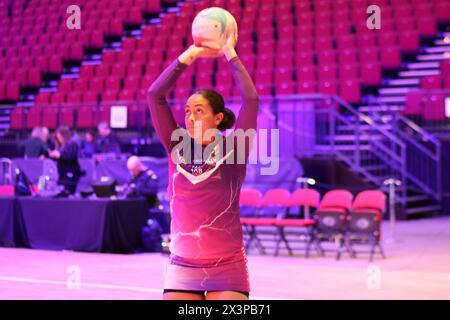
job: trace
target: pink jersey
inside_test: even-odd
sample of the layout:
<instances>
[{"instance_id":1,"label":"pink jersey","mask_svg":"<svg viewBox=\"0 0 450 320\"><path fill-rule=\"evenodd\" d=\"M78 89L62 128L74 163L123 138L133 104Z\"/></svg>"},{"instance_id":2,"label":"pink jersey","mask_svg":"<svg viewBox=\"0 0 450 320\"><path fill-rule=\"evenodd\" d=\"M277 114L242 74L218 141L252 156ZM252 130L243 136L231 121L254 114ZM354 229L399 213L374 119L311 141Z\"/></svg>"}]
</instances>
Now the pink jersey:
<instances>
[{"instance_id":1,"label":"pink jersey","mask_svg":"<svg viewBox=\"0 0 450 320\"><path fill-rule=\"evenodd\" d=\"M179 128L173 116L165 97L168 92L187 66L176 60L166 69L152 85L149 90L149 103L152 121L156 131L168 154L169 166L169 176L168 193L170 201L171 215L171 253L175 256L195 260L208 259L226 259L231 256L243 254L243 242L239 208L239 197L242 184L245 178L246 164L236 164L236 148L226 149L226 137L224 141L224 150L220 157L213 153L209 159L205 159L200 163L195 163L172 162L171 153L175 148L181 159L183 155L175 146L179 143L171 140L171 135L174 130ZM258 109L258 96L250 77L237 56L229 62L233 75L241 93L243 104L236 121L236 129L256 129L256 124ZM224 163L228 157L234 157L234 164ZM195 144L194 140L189 138L190 144Z\"/></svg>"}]
</instances>

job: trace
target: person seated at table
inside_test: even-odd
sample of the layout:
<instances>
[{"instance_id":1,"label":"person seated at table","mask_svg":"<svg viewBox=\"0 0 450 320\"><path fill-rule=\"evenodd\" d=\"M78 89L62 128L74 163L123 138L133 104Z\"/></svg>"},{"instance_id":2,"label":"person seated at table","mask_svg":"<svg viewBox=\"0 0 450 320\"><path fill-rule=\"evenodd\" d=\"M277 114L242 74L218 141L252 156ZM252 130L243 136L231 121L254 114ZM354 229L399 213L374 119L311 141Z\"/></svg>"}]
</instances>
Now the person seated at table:
<instances>
[{"instance_id":1,"label":"person seated at table","mask_svg":"<svg viewBox=\"0 0 450 320\"><path fill-rule=\"evenodd\" d=\"M102 122L97 126L98 132L98 137L96 143L96 152L103 154L110 153L119 154L121 153L120 144L119 140L116 134L114 133L106 122Z\"/></svg>"},{"instance_id":2,"label":"person seated at table","mask_svg":"<svg viewBox=\"0 0 450 320\"><path fill-rule=\"evenodd\" d=\"M96 145L95 144L95 132L91 130L85 132L84 138L81 142L81 148L80 153L81 157L86 158L92 158L95 152Z\"/></svg>"},{"instance_id":3,"label":"person seated at table","mask_svg":"<svg viewBox=\"0 0 450 320\"><path fill-rule=\"evenodd\" d=\"M44 139L44 131L42 127L34 127L31 133L31 137L25 141L19 144L18 148L20 153L24 153L24 158L31 159L35 158L44 159L47 154L48 156L48 147Z\"/></svg>"},{"instance_id":4,"label":"person seated at table","mask_svg":"<svg viewBox=\"0 0 450 320\"><path fill-rule=\"evenodd\" d=\"M164 212L157 207L161 204L157 195L158 191L158 179L155 173L144 165L137 156L131 156L127 162L127 167L130 173L131 177L128 183L127 190L128 188L128 197L139 196L144 197L147 201L149 206L150 212L149 218L154 220L161 229L163 233L170 233L170 218L167 212Z\"/></svg>"},{"instance_id":5,"label":"person seated at table","mask_svg":"<svg viewBox=\"0 0 450 320\"><path fill-rule=\"evenodd\" d=\"M76 190L79 180L82 174L78 160L78 144L72 140L72 135L69 127L65 126L60 126L56 131L55 135L57 146L55 150L49 152L49 157L57 160L57 165L59 177L58 184L64 186L66 194L74 194Z\"/></svg>"},{"instance_id":6,"label":"person seated at table","mask_svg":"<svg viewBox=\"0 0 450 320\"><path fill-rule=\"evenodd\" d=\"M127 195L131 197L134 196L141 196L145 198L148 202L150 208L159 206L159 201L157 196L158 188L158 180L156 174L151 170L145 166L137 156L131 156L127 162L127 167L130 173L131 177L128 183L128 190Z\"/></svg>"}]
</instances>

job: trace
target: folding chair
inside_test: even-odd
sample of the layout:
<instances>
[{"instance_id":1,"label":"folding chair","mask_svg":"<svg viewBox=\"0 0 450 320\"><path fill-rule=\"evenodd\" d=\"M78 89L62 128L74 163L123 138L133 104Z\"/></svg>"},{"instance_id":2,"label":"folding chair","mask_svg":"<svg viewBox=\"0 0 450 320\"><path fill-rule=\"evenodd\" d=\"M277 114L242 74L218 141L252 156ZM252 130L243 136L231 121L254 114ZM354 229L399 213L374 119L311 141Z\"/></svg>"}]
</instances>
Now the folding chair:
<instances>
[{"instance_id":1,"label":"folding chair","mask_svg":"<svg viewBox=\"0 0 450 320\"><path fill-rule=\"evenodd\" d=\"M316 224L314 232L314 243L323 256L325 252L321 246L321 241L333 241L338 245L336 259L339 260L345 245L345 238L347 215L351 207L353 196L349 191L343 190L333 190L326 193L323 198L319 208L315 214ZM349 248L346 249L351 253Z\"/></svg>"},{"instance_id":2,"label":"folding chair","mask_svg":"<svg viewBox=\"0 0 450 320\"><path fill-rule=\"evenodd\" d=\"M258 234L268 234L277 235L277 232L272 232L266 227L276 227L277 216L280 218L285 216L289 203L290 194L289 191L282 189L269 189L261 200L259 208L254 217L245 218L240 220L246 227L250 237L246 245L247 251L251 245L255 240L258 251L263 254L266 252L261 240L258 236ZM285 240L284 240L289 252L291 252L291 250ZM261 230L256 230L258 226Z\"/></svg>"},{"instance_id":3,"label":"folding chair","mask_svg":"<svg viewBox=\"0 0 450 320\"><path fill-rule=\"evenodd\" d=\"M378 190L367 190L359 193L354 200L352 208L348 218L348 224L346 234L346 243L351 249L353 256L356 257L356 252L351 245L355 243L361 244L368 243L370 246L370 252L369 261L372 261L377 246L382 257L386 258L380 243L381 232L380 228L382 217L386 203L386 197L384 193Z\"/></svg>"},{"instance_id":4,"label":"folding chair","mask_svg":"<svg viewBox=\"0 0 450 320\"><path fill-rule=\"evenodd\" d=\"M291 196L289 200L289 209L297 208L296 209L304 208L304 218L302 219L299 214L295 215L292 214L292 210L288 210L286 217L277 219L276 223L279 233L279 238L277 242L274 256L278 255L280 243L283 241L289 249L288 243L289 241L286 236L288 234L294 234L299 237L303 243L306 239L305 256L308 257L309 255L310 246L313 240L313 235L315 220L309 219L309 211L311 207L316 209L319 205L320 195L315 189L297 189ZM286 228L290 228L287 231ZM300 238L306 238L303 240Z\"/></svg>"},{"instance_id":5,"label":"folding chair","mask_svg":"<svg viewBox=\"0 0 450 320\"><path fill-rule=\"evenodd\" d=\"M248 238L245 242L245 248L247 252L254 240L255 244L258 250L264 251L264 250L259 240L256 236L255 223L257 222L255 217L258 215L259 210L263 197L260 191L255 189L242 189L240 195L240 213L241 217L240 220L243 227L244 236L248 234Z\"/></svg>"}]
</instances>

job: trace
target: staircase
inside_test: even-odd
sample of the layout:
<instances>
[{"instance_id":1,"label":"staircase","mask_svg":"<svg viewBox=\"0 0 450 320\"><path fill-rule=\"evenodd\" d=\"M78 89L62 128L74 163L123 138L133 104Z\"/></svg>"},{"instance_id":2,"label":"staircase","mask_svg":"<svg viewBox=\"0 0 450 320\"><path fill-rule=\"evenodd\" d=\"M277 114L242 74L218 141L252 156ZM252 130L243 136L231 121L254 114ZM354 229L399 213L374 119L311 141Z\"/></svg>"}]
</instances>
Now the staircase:
<instances>
[{"instance_id":1,"label":"staircase","mask_svg":"<svg viewBox=\"0 0 450 320\"><path fill-rule=\"evenodd\" d=\"M362 99L368 104L358 107L359 115L355 114L338 119L339 123L336 127L336 136L332 139L341 157L348 157L347 162L363 175L365 180L380 187L385 179L392 177L402 180L402 186L398 191L398 199L407 216L435 212L441 209L440 203L442 195L441 184L441 145L437 138L408 119L401 115L405 102L405 96L409 91L419 89L422 76L440 75L440 61L450 58L450 33L441 33L427 45L422 47L413 60L403 64L402 69L398 71L396 77L386 78L376 97L366 96Z\"/></svg>"},{"instance_id":2,"label":"staircase","mask_svg":"<svg viewBox=\"0 0 450 320\"><path fill-rule=\"evenodd\" d=\"M450 32L442 32L434 39L422 47L412 60L408 62L404 62L401 69L397 73L396 77L389 77L384 79L383 84L378 90L378 94L376 97L370 96L363 97L363 101L367 102L369 106L364 106L363 110L370 110L371 104L389 106L393 110L402 110L405 103L405 95L410 91L415 90L420 88L421 78L425 76L440 75L439 65L442 60L450 59Z\"/></svg>"}]
</instances>

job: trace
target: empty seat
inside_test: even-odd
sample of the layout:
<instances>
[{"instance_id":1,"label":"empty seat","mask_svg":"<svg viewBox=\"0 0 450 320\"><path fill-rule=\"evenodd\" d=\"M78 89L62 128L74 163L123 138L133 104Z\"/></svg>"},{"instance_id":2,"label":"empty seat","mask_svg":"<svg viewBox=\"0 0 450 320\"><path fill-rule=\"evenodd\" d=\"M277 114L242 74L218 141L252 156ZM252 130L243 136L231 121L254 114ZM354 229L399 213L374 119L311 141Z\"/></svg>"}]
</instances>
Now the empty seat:
<instances>
[{"instance_id":1,"label":"empty seat","mask_svg":"<svg viewBox=\"0 0 450 320\"><path fill-rule=\"evenodd\" d=\"M422 89L430 89L428 90L436 89L440 89L441 87L441 77L438 75L432 75L428 76L424 76L421 80L420 85Z\"/></svg>"},{"instance_id":2,"label":"empty seat","mask_svg":"<svg viewBox=\"0 0 450 320\"><path fill-rule=\"evenodd\" d=\"M78 115L77 120L77 127L80 128L94 128L96 125L96 120L95 110L93 106L82 106L78 109L77 114Z\"/></svg>"},{"instance_id":3,"label":"empty seat","mask_svg":"<svg viewBox=\"0 0 450 320\"><path fill-rule=\"evenodd\" d=\"M26 116L26 127L27 129L31 129L37 126L41 126L42 124L42 117L41 119L42 113L42 109L39 107L33 107L29 109Z\"/></svg>"},{"instance_id":4,"label":"empty seat","mask_svg":"<svg viewBox=\"0 0 450 320\"><path fill-rule=\"evenodd\" d=\"M439 94L431 94L425 102L425 107L423 110L423 116L425 120L434 121L441 121L445 120L445 101L446 95L442 93L437 93Z\"/></svg>"},{"instance_id":5,"label":"empty seat","mask_svg":"<svg viewBox=\"0 0 450 320\"><path fill-rule=\"evenodd\" d=\"M361 95L360 84L358 77L353 79L348 79L340 82L339 94L341 98L350 103L359 103L361 99Z\"/></svg>"},{"instance_id":6,"label":"empty seat","mask_svg":"<svg viewBox=\"0 0 450 320\"><path fill-rule=\"evenodd\" d=\"M381 50L381 66L385 68L394 69L398 69L401 65L401 59L400 48L397 46L388 46L386 47L382 47Z\"/></svg>"},{"instance_id":7,"label":"empty seat","mask_svg":"<svg viewBox=\"0 0 450 320\"><path fill-rule=\"evenodd\" d=\"M381 82L381 68L379 64L380 63L374 63L370 62L368 63L362 63L361 66L361 81L363 85L379 85Z\"/></svg>"},{"instance_id":8,"label":"empty seat","mask_svg":"<svg viewBox=\"0 0 450 320\"><path fill-rule=\"evenodd\" d=\"M10 82L7 84L6 91L6 95L5 93L6 99L6 100L11 101L15 101L19 100L19 94L20 96L19 87L19 83L17 82Z\"/></svg>"}]
</instances>

